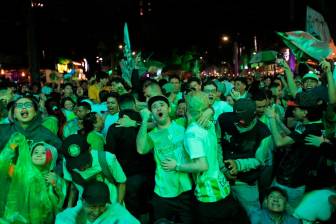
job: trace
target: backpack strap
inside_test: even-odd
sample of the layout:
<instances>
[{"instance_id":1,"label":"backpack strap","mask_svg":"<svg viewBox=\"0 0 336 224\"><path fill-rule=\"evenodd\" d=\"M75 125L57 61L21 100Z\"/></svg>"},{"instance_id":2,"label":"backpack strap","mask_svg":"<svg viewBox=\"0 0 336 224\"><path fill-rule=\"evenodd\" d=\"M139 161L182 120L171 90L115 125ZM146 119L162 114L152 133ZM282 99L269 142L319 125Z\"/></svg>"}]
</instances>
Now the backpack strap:
<instances>
[{"instance_id":1,"label":"backpack strap","mask_svg":"<svg viewBox=\"0 0 336 224\"><path fill-rule=\"evenodd\" d=\"M102 169L102 171L104 175L108 180L110 183L115 184L115 180L111 172L109 167L108 166L107 162L106 153L105 151L98 151L98 160L100 165Z\"/></svg>"}]
</instances>

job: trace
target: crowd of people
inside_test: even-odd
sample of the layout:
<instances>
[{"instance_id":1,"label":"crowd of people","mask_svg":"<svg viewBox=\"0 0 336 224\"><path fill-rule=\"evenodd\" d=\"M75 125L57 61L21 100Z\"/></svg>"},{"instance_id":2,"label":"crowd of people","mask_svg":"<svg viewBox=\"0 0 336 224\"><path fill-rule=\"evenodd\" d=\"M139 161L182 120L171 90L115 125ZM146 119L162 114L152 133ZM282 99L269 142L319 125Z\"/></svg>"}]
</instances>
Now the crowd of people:
<instances>
[{"instance_id":1,"label":"crowd of people","mask_svg":"<svg viewBox=\"0 0 336 224\"><path fill-rule=\"evenodd\" d=\"M0 83L0 223L77 223L128 223L184 223L285 224L308 223L335 223L336 193L336 153L335 149L336 93L333 64L326 60L320 61L320 73L294 74L283 59L278 59L276 64L283 69L284 74L266 75L254 74L247 76L214 78L210 77L200 78L196 74L185 80L178 71L173 74L150 78L142 77L135 68L132 74L132 87L119 76L110 76L102 71L97 72L88 80L77 81L69 79L57 84L43 83L17 84L3 78Z\"/></svg>"}]
</instances>

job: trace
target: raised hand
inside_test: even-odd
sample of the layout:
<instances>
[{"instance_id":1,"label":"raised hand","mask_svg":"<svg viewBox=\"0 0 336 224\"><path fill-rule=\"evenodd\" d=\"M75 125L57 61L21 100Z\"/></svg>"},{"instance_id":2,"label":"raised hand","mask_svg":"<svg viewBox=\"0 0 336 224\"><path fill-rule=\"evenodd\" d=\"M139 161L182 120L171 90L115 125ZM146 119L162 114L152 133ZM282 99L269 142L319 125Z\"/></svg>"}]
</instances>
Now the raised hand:
<instances>
[{"instance_id":1,"label":"raised hand","mask_svg":"<svg viewBox=\"0 0 336 224\"><path fill-rule=\"evenodd\" d=\"M136 126L136 122L137 121L133 120L126 115L122 115L124 116L122 118L118 118L120 119L116 122L116 126L114 127L134 127Z\"/></svg>"},{"instance_id":2,"label":"raised hand","mask_svg":"<svg viewBox=\"0 0 336 224\"><path fill-rule=\"evenodd\" d=\"M151 112L146 108L145 108L141 110L140 113L142 120L142 122L148 122L149 119L151 115Z\"/></svg>"},{"instance_id":3,"label":"raised hand","mask_svg":"<svg viewBox=\"0 0 336 224\"><path fill-rule=\"evenodd\" d=\"M326 61L327 60L322 60L319 64L323 71L327 73L330 72L331 72L331 66L330 62Z\"/></svg>"},{"instance_id":4,"label":"raised hand","mask_svg":"<svg viewBox=\"0 0 336 224\"><path fill-rule=\"evenodd\" d=\"M313 146L318 147L324 142L325 142L325 138L324 140L323 136L319 136L313 135L309 134L311 135L306 136L304 140L305 140L305 145L309 145Z\"/></svg>"}]
</instances>

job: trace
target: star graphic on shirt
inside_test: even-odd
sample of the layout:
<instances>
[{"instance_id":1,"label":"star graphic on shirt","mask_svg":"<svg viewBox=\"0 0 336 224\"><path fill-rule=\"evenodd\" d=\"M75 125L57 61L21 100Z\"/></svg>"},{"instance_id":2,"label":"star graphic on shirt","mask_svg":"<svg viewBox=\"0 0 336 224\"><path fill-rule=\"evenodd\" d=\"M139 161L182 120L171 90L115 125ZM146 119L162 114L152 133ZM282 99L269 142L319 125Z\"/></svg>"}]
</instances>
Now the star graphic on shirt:
<instances>
[{"instance_id":1,"label":"star graphic on shirt","mask_svg":"<svg viewBox=\"0 0 336 224\"><path fill-rule=\"evenodd\" d=\"M230 143L231 141L232 135L231 135L226 132L225 131L225 136L222 138L224 139Z\"/></svg>"}]
</instances>

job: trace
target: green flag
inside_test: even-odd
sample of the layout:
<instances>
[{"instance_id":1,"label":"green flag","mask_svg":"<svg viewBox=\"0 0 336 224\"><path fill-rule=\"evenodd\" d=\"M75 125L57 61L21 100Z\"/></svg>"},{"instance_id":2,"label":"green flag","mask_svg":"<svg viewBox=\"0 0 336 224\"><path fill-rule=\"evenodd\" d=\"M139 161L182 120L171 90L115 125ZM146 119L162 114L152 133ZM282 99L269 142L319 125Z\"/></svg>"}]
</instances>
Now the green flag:
<instances>
[{"instance_id":1,"label":"green flag","mask_svg":"<svg viewBox=\"0 0 336 224\"><path fill-rule=\"evenodd\" d=\"M127 53L131 53L131 47L129 35L128 26L126 22L125 21L124 28L124 50L128 52L124 52Z\"/></svg>"},{"instance_id":2,"label":"green flag","mask_svg":"<svg viewBox=\"0 0 336 224\"><path fill-rule=\"evenodd\" d=\"M326 58L332 53L332 49L329 47L329 43L316 39L315 37L308 33L303 31L292 31L290 32L277 32L277 33L282 39L287 46L291 49L295 56L297 60L301 62L305 62L308 59L312 59L318 61L320 61Z\"/></svg>"},{"instance_id":3,"label":"green flag","mask_svg":"<svg viewBox=\"0 0 336 224\"><path fill-rule=\"evenodd\" d=\"M129 86L132 86L131 81L132 72L134 68L135 64L133 56L132 57L131 47L128 29L127 23L125 21L124 30L124 59L122 59L120 63L122 74L122 78L126 81Z\"/></svg>"}]
</instances>

